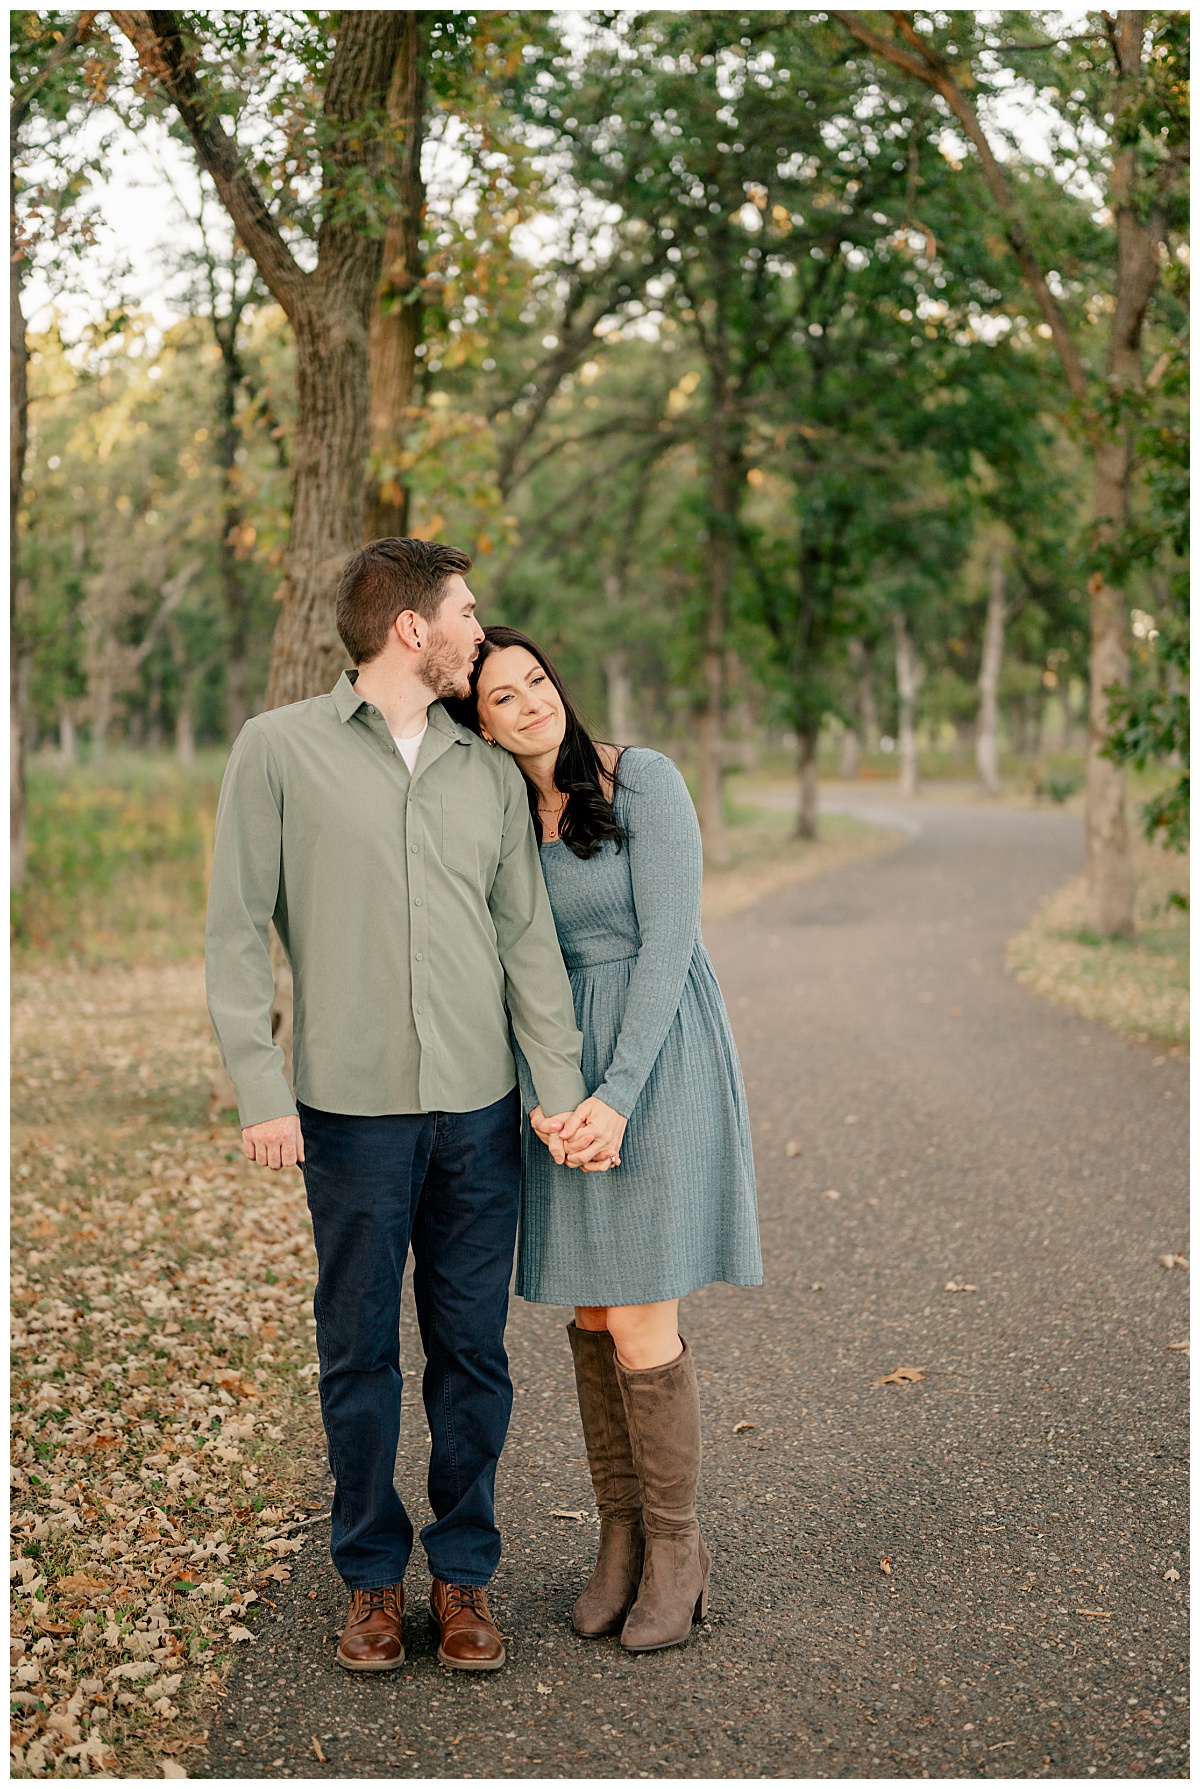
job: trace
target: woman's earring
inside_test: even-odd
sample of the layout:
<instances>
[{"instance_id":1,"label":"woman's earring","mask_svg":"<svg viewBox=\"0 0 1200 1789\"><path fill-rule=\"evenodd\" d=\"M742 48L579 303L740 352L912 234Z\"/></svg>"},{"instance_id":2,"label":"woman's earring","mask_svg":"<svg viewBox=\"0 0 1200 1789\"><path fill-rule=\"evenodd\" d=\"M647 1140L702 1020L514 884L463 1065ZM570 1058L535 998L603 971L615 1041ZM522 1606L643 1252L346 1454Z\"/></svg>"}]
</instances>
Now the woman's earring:
<instances>
[{"instance_id":1,"label":"woman's earring","mask_svg":"<svg viewBox=\"0 0 1200 1789\"><path fill-rule=\"evenodd\" d=\"M486 735L483 735L484 740L487 745L494 748L497 744L496 740Z\"/></svg>"}]
</instances>

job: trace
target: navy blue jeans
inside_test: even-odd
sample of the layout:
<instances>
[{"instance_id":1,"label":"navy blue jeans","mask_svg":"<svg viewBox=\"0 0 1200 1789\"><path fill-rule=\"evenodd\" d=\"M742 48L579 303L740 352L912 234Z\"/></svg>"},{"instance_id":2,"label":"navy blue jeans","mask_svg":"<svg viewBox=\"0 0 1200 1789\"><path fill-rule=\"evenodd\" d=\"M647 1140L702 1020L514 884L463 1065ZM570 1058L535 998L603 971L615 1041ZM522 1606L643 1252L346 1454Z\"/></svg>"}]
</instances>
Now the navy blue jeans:
<instances>
[{"instance_id":1,"label":"navy blue jeans","mask_svg":"<svg viewBox=\"0 0 1200 1789\"><path fill-rule=\"evenodd\" d=\"M519 1097L516 1090L491 1106L474 1112L366 1117L331 1114L299 1106L306 1158L304 1172L320 1270L314 1300L322 1414L335 1483L331 1547L334 1564L349 1588L362 1590L401 1581L413 1550L413 1527L393 1484L402 1397L399 1339L400 1290L410 1242L413 1250L415 1303L426 1362L422 1389L431 1439L428 1496L435 1519L421 1533L433 1576L455 1584L486 1585L499 1565L501 1540L494 1513L495 1474L511 1414L512 1389L503 1342L519 1206Z\"/></svg>"}]
</instances>

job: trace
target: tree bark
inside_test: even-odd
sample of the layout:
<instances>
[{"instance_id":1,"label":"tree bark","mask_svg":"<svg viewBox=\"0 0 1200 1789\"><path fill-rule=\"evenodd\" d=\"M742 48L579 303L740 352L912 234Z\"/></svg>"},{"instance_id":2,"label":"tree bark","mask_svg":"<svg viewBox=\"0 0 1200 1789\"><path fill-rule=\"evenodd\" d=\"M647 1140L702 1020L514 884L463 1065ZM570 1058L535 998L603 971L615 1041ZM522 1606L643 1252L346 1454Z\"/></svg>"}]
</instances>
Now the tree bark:
<instances>
[{"instance_id":1,"label":"tree bark","mask_svg":"<svg viewBox=\"0 0 1200 1789\"><path fill-rule=\"evenodd\" d=\"M609 742L620 747L634 743L632 720L632 693L628 649L619 646L607 654L604 661L607 692L607 722Z\"/></svg>"},{"instance_id":2,"label":"tree bark","mask_svg":"<svg viewBox=\"0 0 1200 1789\"><path fill-rule=\"evenodd\" d=\"M221 328L214 314L213 325L222 358L216 453L220 483L221 530L219 571L226 625L225 656L226 734L232 744L248 718L247 663L250 636L251 602L239 557L240 535L244 520L237 466L237 451L240 439L236 411L243 374L236 339L240 312L237 306Z\"/></svg>"},{"instance_id":3,"label":"tree bark","mask_svg":"<svg viewBox=\"0 0 1200 1789\"><path fill-rule=\"evenodd\" d=\"M65 767L73 767L76 761L76 732L74 718L70 705L64 701L59 712L59 753L60 763Z\"/></svg>"},{"instance_id":4,"label":"tree bark","mask_svg":"<svg viewBox=\"0 0 1200 1789\"><path fill-rule=\"evenodd\" d=\"M1086 824L1089 916L1092 928L1102 936L1134 937L1134 887L1126 808L1125 778L1122 769L1100 754L1108 739L1110 689L1126 687L1128 680L1127 616L1124 592L1111 586L1098 571L1088 582L1091 599ZM1129 456L1122 443L1114 443L1097 453L1097 510L1104 504L1115 528L1124 524L1128 495Z\"/></svg>"},{"instance_id":5,"label":"tree bark","mask_svg":"<svg viewBox=\"0 0 1200 1789\"><path fill-rule=\"evenodd\" d=\"M19 892L24 886L27 857L26 800L24 744L24 711L29 681L26 662L29 657L20 598L18 523L28 442L27 345L21 299L21 273L23 258L16 239L17 229L15 178L10 166L10 888Z\"/></svg>"},{"instance_id":6,"label":"tree bark","mask_svg":"<svg viewBox=\"0 0 1200 1789\"><path fill-rule=\"evenodd\" d=\"M860 742L856 728L849 725L844 728L840 744L839 776L843 780L856 780L859 772Z\"/></svg>"},{"instance_id":7,"label":"tree bark","mask_svg":"<svg viewBox=\"0 0 1200 1789\"><path fill-rule=\"evenodd\" d=\"M282 706L328 689L346 660L334 627L333 600L342 566L362 540L368 425L368 344L370 315L378 281L381 245L349 207L336 203L347 183L370 182L382 169L386 143L374 121L384 113L401 37L403 15L373 10L342 11L323 97L324 199L317 239L317 266L311 273L300 268L242 158L236 140L216 120L216 108L198 71L198 55L183 14L116 10L110 15L134 45L144 72L160 84L175 108L260 274L294 327L297 362L297 413L291 521L267 689L267 707Z\"/></svg>"},{"instance_id":8,"label":"tree bark","mask_svg":"<svg viewBox=\"0 0 1200 1789\"><path fill-rule=\"evenodd\" d=\"M705 611L702 640L703 705L699 717L699 793L698 810L705 860L711 867L721 867L730 861L723 811L724 746L725 644L729 595L733 576L738 482L740 462L727 388L724 355L719 353L710 358L711 404L707 433L708 526L704 545Z\"/></svg>"},{"instance_id":9,"label":"tree bark","mask_svg":"<svg viewBox=\"0 0 1200 1789\"><path fill-rule=\"evenodd\" d=\"M989 556L989 590L979 677L980 694L975 746L976 765L980 781L987 794L995 797L1000 791L998 748L998 690L1003 657L1006 608L1004 553L1003 544L997 540L992 545Z\"/></svg>"},{"instance_id":10,"label":"tree bark","mask_svg":"<svg viewBox=\"0 0 1200 1789\"><path fill-rule=\"evenodd\" d=\"M904 614L898 611L894 618L896 650L896 674L899 708L900 793L907 798L915 798L919 789L919 768L916 737L916 703L925 672L914 647Z\"/></svg>"},{"instance_id":11,"label":"tree bark","mask_svg":"<svg viewBox=\"0 0 1200 1789\"><path fill-rule=\"evenodd\" d=\"M796 837L814 841L818 836L818 823L819 817L817 756L818 732L810 730L799 732L797 739L798 798Z\"/></svg>"},{"instance_id":12,"label":"tree bark","mask_svg":"<svg viewBox=\"0 0 1200 1789\"><path fill-rule=\"evenodd\" d=\"M397 207L388 223L383 245L382 272L371 318L369 348L370 380L370 472L365 524L365 539L408 534L411 504L404 457L423 323L422 298L425 269L419 243L426 199L420 166L425 133L425 73L419 13L404 11L399 50L388 95L388 117L399 139L390 146L397 191Z\"/></svg>"}]
</instances>

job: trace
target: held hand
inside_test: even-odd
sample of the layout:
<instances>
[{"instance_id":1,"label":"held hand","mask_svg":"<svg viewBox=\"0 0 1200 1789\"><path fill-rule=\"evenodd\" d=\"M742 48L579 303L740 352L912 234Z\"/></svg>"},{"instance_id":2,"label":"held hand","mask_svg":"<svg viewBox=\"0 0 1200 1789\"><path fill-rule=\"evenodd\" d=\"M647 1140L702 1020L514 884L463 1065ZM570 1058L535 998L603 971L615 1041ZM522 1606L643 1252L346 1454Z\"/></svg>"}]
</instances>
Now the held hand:
<instances>
[{"instance_id":1,"label":"held hand","mask_svg":"<svg viewBox=\"0 0 1200 1789\"><path fill-rule=\"evenodd\" d=\"M627 1124L626 1118L602 1101L593 1096L583 1102L575 1111L562 1133L567 1165L593 1171L600 1171L620 1164L620 1151Z\"/></svg>"},{"instance_id":2,"label":"held hand","mask_svg":"<svg viewBox=\"0 0 1200 1789\"><path fill-rule=\"evenodd\" d=\"M299 1119L295 1114L269 1120L244 1128L242 1132L243 1148L247 1161L267 1166L275 1170L294 1167L305 1160L303 1139Z\"/></svg>"},{"instance_id":3,"label":"held hand","mask_svg":"<svg viewBox=\"0 0 1200 1789\"><path fill-rule=\"evenodd\" d=\"M557 1165L565 1165L565 1150L561 1136L562 1128L573 1115L569 1112L560 1114L547 1118L539 1104L529 1114L531 1127L536 1135L546 1146Z\"/></svg>"}]
</instances>

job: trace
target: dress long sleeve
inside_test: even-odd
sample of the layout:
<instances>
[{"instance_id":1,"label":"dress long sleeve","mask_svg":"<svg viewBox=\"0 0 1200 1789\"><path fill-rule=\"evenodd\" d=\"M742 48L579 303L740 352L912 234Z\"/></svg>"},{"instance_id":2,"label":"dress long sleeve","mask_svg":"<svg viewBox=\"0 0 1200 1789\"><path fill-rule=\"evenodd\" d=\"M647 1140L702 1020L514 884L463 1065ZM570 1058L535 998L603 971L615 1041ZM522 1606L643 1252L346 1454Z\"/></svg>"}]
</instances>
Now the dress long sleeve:
<instances>
[{"instance_id":1,"label":"dress long sleeve","mask_svg":"<svg viewBox=\"0 0 1200 1789\"><path fill-rule=\"evenodd\" d=\"M679 770L665 757L639 754L639 763L627 773L617 768L629 795L629 868L636 917L641 943L632 973L617 1044L602 1084L594 1089L595 1096L629 1118L674 1023L699 939L702 856L699 827L691 798Z\"/></svg>"}]
</instances>

